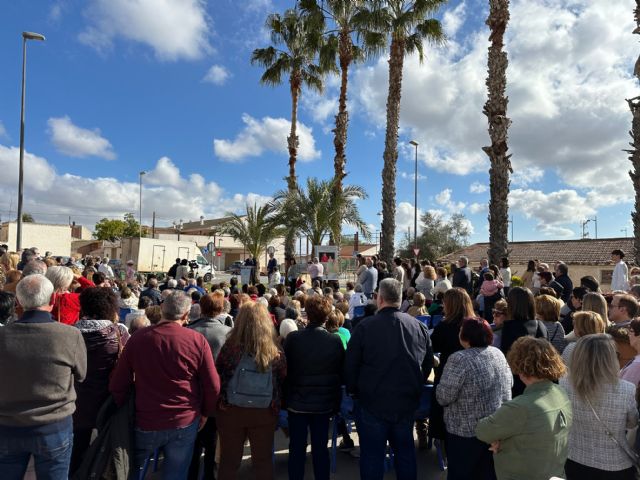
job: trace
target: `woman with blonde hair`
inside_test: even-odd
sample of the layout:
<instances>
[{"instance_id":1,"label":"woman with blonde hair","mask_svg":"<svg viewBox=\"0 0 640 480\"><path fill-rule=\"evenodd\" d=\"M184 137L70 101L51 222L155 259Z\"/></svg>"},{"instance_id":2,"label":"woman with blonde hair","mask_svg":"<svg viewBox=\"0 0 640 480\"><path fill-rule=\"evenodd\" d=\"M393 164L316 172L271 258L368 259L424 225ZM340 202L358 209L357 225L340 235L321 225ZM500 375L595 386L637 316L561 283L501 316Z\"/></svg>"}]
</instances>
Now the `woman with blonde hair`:
<instances>
[{"instance_id":1,"label":"woman with blonde hair","mask_svg":"<svg viewBox=\"0 0 640 480\"><path fill-rule=\"evenodd\" d=\"M598 313L591 311L581 311L574 314L574 328L573 332L578 340L582 336L593 334L605 334L606 324L602 317ZM570 368L572 360L572 354L576 346L576 342L572 342L566 346L562 354L562 358L566 366Z\"/></svg>"},{"instance_id":2,"label":"woman with blonde hair","mask_svg":"<svg viewBox=\"0 0 640 480\"><path fill-rule=\"evenodd\" d=\"M426 301L425 295L417 291L413 296L413 304L407 311L408 314L414 317L425 315L427 315L427 309L425 305Z\"/></svg>"},{"instance_id":3,"label":"woman with blonde hair","mask_svg":"<svg viewBox=\"0 0 640 480\"><path fill-rule=\"evenodd\" d=\"M540 295L535 298L535 318L541 321L547 329L548 339L561 355L567 344L565 340L565 332L563 326L560 322L560 312L562 305L561 301L548 295Z\"/></svg>"},{"instance_id":4,"label":"woman with blonde hair","mask_svg":"<svg viewBox=\"0 0 640 480\"><path fill-rule=\"evenodd\" d=\"M567 457L569 432L572 424L571 402L562 388L555 384L566 371L564 364L554 347L546 339L523 336L514 342L506 358L513 373L517 375L526 387L523 393L509 402L504 403L495 413L479 421L475 430L478 439L491 445L491 449L494 453L495 470L498 480L516 479L521 480L536 480L554 477L564 477L564 464Z\"/></svg>"},{"instance_id":5,"label":"woman with blonde hair","mask_svg":"<svg viewBox=\"0 0 640 480\"><path fill-rule=\"evenodd\" d=\"M607 334L590 334L581 337L575 347L571 369L568 376L560 379L560 384L567 392L572 404L574 415L574 424L569 435L569 450L565 470L566 480L601 479L626 479L631 480L635 479L634 455L627 443L625 430L634 427L638 424L638 412L635 398L636 386L629 382L618 378L618 362L613 342Z\"/></svg>"},{"instance_id":6,"label":"woman with blonde hair","mask_svg":"<svg viewBox=\"0 0 640 480\"><path fill-rule=\"evenodd\" d=\"M432 292L435 286L435 282L437 278L436 272L433 266L429 265L425 265L416 280L416 289L425 296L426 300L430 303L433 299Z\"/></svg>"},{"instance_id":7,"label":"woman with blonde hair","mask_svg":"<svg viewBox=\"0 0 640 480\"><path fill-rule=\"evenodd\" d=\"M221 389L216 418L220 439L221 462L218 473L219 480L229 480L237 478L237 472L241 464L245 441L248 437L250 443L253 469L258 480L270 480L274 478L272 458L273 439L282 397L282 385L286 376L287 366L283 352L279 349L273 323L266 308L258 303L249 302L241 306L234 325L216 360L216 365L221 381Z\"/></svg>"},{"instance_id":8,"label":"woman with blonde hair","mask_svg":"<svg viewBox=\"0 0 640 480\"><path fill-rule=\"evenodd\" d=\"M606 322L608 318L608 306L606 300L602 294L594 292L589 292L584 295L582 302L582 311L590 311L598 313L602 319Z\"/></svg>"},{"instance_id":9,"label":"woman with blonde hair","mask_svg":"<svg viewBox=\"0 0 640 480\"><path fill-rule=\"evenodd\" d=\"M444 318L434 329L431 338L434 353L440 353L440 362L434 373L434 391L431 406L431 410L429 422L429 433L431 437L444 440L447 436L443 417L444 413L443 409L437 401L435 392L449 357L454 353L464 349L459 340L459 332L464 319L475 317L472 301L465 289L455 287L445 291L443 302Z\"/></svg>"}]
</instances>

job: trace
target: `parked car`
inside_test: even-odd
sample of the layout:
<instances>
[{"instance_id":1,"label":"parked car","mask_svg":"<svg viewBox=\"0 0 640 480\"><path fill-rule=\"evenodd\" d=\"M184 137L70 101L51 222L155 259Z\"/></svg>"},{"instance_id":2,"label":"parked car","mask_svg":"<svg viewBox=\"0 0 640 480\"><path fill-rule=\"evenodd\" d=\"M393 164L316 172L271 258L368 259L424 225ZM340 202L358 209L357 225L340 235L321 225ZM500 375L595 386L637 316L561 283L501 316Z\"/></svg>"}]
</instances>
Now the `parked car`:
<instances>
[{"instance_id":1,"label":"parked car","mask_svg":"<svg viewBox=\"0 0 640 480\"><path fill-rule=\"evenodd\" d=\"M229 267L227 270L230 273L234 275L240 275L241 271L241 269L244 265L244 263L243 262L238 260L239 261L234 261Z\"/></svg>"}]
</instances>

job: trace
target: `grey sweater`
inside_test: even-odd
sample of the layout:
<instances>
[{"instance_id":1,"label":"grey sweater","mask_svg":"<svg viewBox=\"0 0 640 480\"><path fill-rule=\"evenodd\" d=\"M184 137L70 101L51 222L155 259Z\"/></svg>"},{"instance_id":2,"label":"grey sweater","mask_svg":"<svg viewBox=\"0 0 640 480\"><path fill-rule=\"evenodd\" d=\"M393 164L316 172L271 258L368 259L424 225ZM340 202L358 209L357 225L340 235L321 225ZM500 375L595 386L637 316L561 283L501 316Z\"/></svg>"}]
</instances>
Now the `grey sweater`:
<instances>
[{"instance_id":1,"label":"grey sweater","mask_svg":"<svg viewBox=\"0 0 640 480\"><path fill-rule=\"evenodd\" d=\"M87 367L86 348L80 331L74 327L45 319L51 316L45 312L27 312L20 320L0 329L0 425L14 427L40 426L60 421L72 415L75 410L76 393L74 387L74 381L83 382Z\"/></svg>"}]
</instances>

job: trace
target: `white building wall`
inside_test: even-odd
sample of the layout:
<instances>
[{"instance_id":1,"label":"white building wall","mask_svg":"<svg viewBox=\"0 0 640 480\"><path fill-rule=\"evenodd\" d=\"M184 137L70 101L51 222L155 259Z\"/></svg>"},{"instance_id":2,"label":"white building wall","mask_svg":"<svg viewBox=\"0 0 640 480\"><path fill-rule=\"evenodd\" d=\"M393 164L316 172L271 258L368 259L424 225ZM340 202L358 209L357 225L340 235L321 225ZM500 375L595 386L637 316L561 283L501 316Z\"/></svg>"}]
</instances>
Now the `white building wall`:
<instances>
[{"instance_id":1,"label":"white building wall","mask_svg":"<svg viewBox=\"0 0 640 480\"><path fill-rule=\"evenodd\" d=\"M49 250L55 256L69 256L71 252L71 246L72 238L70 225L61 225L30 223L22 223L22 247L25 248L37 247L42 254ZM17 225L14 221L2 225L4 241L8 244L10 251L16 251L16 245Z\"/></svg>"}]
</instances>

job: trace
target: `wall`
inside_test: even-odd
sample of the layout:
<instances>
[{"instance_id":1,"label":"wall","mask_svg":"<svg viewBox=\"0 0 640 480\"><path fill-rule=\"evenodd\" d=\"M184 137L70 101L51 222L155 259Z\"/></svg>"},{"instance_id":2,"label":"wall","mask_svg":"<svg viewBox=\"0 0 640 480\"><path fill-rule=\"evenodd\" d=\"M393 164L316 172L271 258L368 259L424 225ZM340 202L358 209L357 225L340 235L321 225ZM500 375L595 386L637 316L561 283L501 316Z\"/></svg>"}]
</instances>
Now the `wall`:
<instances>
[{"instance_id":1,"label":"wall","mask_svg":"<svg viewBox=\"0 0 640 480\"><path fill-rule=\"evenodd\" d=\"M585 265L569 265L569 275L575 287L580 285L580 278L590 275L600 282L601 290L605 292L610 290L610 274L613 271L614 265L601 265L597 266ZM523 264L512 264L511 267L512 275L522 276L525 271L527 266ZM552 270L554 265L549 265Z\"/></svg>"},{"instance_id":2,"label":"wall","mask_svg":"<svg viewBox=\"0 0 640 480\"><path fill-rule=\"evenodd\" d=\"M46 251L50 251L54 255L69 256L71 251L71 228L67 225L37 224L39 223L23 223L22 238L22 244L23 248L37 247L43 256ZM15 222L2 224L2 241L8 244L10 250L15 252L16 246L16 230L17 226Z\"/></svg>"}]
</instances>

